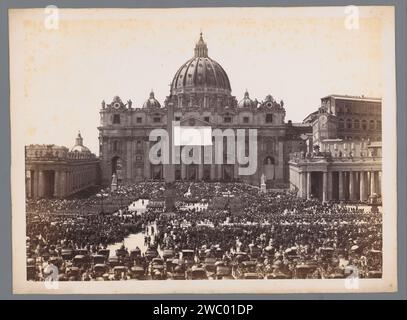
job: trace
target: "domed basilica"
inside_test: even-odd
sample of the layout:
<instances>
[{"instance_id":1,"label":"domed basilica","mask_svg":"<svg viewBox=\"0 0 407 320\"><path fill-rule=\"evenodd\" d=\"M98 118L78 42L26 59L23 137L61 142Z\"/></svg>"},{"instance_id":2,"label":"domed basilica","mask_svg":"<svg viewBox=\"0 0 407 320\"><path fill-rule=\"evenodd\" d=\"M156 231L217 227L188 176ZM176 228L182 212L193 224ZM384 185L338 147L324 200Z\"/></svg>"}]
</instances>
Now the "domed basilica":
<instances>
[{"instance_id":1,"label":"domed basilica","mask_svg":"<svg viewBox=\"0 0 407 320\"><path fill-rule=\"evenodd\" d=\"M242 181L258 185L263 174L268 185L286 185L288 181L288 154L305 147L300 135L311 130L309 126L296 126L289 122L285 123L285 111L283 101L278 102L269 94L260 102L256 99L251 99L247 90L239 102L233 94L229 78L223 67L209 56L207 45L201 33L198 41L195 46L192 58L187 60L175 73L171 83L170 93L162 104L155 98L153 90L142 106L133 106L131 99L125 103L117 96L109 103L102 102L101 117L101 125L99 131L101 170L103 183L108 184L115 173L119 182L128 183L145 180L166 180L166 173L162 164L155 165L151 164L148 157L150 148L154 143L148 140L150 131L157 128L166 129L171 106L173 120L179 121L181 126L208 126L214 129L257 129L258 142L257 151L257 170L253 175L240 176L238 170L239 164L215 164L195 163L187 165L182 163L174 165L174 175L176 180Z\"/></svg>"},{"instance_id":2,"label":"domed basilica","mask_svg":"<svg viewBox=\"0 0 407 320\"><path fill-rule=\"evenodd\" d=\"M116 95L109 104L103 101L100 112L99 141L99 159L83 145L83 139L79 132L72 149L53 145L26 145L26 194L28 198L55 197L63 198L95 185L110 185L115 174L115 183L126 184L150 180L163 180L170 183L175 180L198 181L239 181L270 188L291 188L304 198L317 197L322 200L356 200L365 201L370 197L381 197L381 99L361 96L331 95L321 98L321 107L306 117L302 123L285 122L285 106L282 100L278 101L269 94L262 100L251 97L247 89L239 100L233 95L229 77L221 65L208 56L208 48L201 34L193 52L193 57L179 67L172 80L169 94L162 103L157 100L152 89L143 105L134 105L130 99L125 102ZM209 128L212 135L212 145L185 146L185 142L175 146L172 127L174 121L181 127ZM156 141L150 141L150 133L156 129L164 129L169 139L170 164L150 160L150 151L155 149ZM244 132L244 156L256 163L249 163L250 170L241 170L246 164L228 161L230 156L242 156L235 147L242 131ZM193 161L179 161L182 155L189 154ZM248 132L254 128L258 134L253 141ZM157 157L162 159L161 149L157 150ZM221 145L215 132L220 133ZM195 158L196 153L202 156Z\"/></svg>"}]
</instances>

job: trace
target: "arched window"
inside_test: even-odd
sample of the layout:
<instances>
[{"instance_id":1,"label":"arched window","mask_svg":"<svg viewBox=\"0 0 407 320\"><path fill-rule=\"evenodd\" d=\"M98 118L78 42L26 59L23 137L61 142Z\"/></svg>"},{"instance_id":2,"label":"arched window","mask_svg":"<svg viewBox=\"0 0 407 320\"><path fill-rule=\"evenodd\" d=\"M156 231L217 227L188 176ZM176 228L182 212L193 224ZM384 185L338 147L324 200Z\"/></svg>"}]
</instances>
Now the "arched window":
<instances>
[{"instance_id":1,"label":"arched window","mask_svg":"<svg viewBox=\"0 0 407 320\"><path fill-rule=\"evenodd\" d=\"M370 130L374 130L375 128L375 124L374 120L370 120L369 124L369 128Z\"/></svg>"},{"instance_id":2,"label":"arched window","mask_svg":"<svg viewBox=\"0 0 407 320\"><path fill-rule=\"evenodd\" d=\"M275 164L275 160L274 157L270 156L269 156L265 158L264 161L264 165L268 165Z\"/></svg>"},{"instance_id":3,"label":"arched window","mask_svg":"<svg viewBox=\"0 0 407 320\"><path fill-rule=\"evenodd\" d=\"M381 130L382 127L381 122L379 119L376 123L376 129Z\"/></svg>"},{"instance_id":4,"label":"arched window","mask_svg":"<svg viewBox=\"0 0 407 320\"><path fill-rule=\"evenodd\" d=\"M347 119L346 122L346 127L347 129L351 129L352 127L352 120L351 119Z\"/></svg>"},{"instance_id":5,"label":"arched window","mask_svg":"<svg viewBox=\"0 0 407 320\"><path fill-rule=\"evenodd\" d=\"M354 128L356 129L360 129L360 121L357 119L355 119L354 124Z\"/></svg>"}]
</instances>

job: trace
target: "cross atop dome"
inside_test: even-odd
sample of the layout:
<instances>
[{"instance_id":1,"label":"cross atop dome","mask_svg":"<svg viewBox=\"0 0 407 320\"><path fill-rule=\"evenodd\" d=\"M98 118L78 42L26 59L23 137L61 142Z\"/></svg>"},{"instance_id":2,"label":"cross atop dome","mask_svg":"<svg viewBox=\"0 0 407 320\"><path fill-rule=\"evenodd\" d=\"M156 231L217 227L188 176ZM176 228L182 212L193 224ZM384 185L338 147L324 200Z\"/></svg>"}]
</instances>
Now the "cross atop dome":
<instances>
[{"instance_id":1,"label":"cross atop dome","mask_svg":"<svg viewBox=\"0 0 407 320\"><path fill-rule=\"evenodd\" d=\"M196 42L195 51L195 57L208 57L208 49L206 44L203 39L202 32L200 32L200 37L197 43Z\"/></svg>"}]
</instances>

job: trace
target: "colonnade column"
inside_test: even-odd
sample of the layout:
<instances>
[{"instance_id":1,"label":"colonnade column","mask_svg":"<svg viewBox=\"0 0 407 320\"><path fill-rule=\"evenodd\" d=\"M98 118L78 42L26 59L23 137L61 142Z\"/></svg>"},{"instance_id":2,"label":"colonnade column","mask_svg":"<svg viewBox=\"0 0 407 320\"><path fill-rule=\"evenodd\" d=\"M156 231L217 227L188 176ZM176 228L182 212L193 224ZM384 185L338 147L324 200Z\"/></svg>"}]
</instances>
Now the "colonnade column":
<instances>
[{"instance_id":1,"label":"colonnade column","mask_svg":"<svg viewBox=\"0 0 407 320\"><path fill-rule=\"evenodd\" d=\"M311 198L311 172L308 171L306 174L306 181L307 179L306 184L307 184L306 189L306 196L309 201Z\"/></svg>"},{"instance_id":2,"label":"colonnade column","mask_svg":"<svg viewBox=\"0 0 407 320\"><path fill-rule=\"evenodd\" d=\"M67 196L66 191L67 182L66 173L67 172L64 171L60 172L60 182L59 197L63 197Z\"/></svg>"},{"instance_id":3,"label":"colonnade column","mask_svg":"<svg viewBox=\"0 0 407 320\"><path fill-rule=\"evenodd\" d=\"M43 197L45 193L45 178L44 173L41 169L39 172L38 185L38 197Z\"/></svg>"},{"instance_id":4,"label":"colonnade column","mask_svg":"<svg viewBox=\"0 0 407 320\"><path fill-rule=\"evenodd\" d=\"M38 198L39 196L38 184L39 186L38 179L39 181L38 176L38 170L34 170L33 173L33 177L34 181L33 186L33 196L34 198Z\"/></svg>"},{"instance_id":5,"label":"colonnade column","mask_svg":"<svg viewBox=\"0 0 407 320\"><path fill-rule=\"evenodd\" d=\"M56 170L55 172L54 170L54 189L53 193L54 197L60 197L60 172Z\"/></svg>"},{"instance_id":6,"label":"colonnade column","mask_svg":"<svg viewBox=\"0 0 407 320\"><path fill-rule=\"evenodd\" d=\"M344 188L343 177L343 172L341 171L338 172L339 184L339 200L344 200L344 190L343 186Z\"/></svg>"},{"instance_id":7,"label":"colonnade column","mask_svg":"<svg viewBox=\"0 0 407 320\"><path fill-rule=\"evenodd\" d=\"M373 171L371 171L370 177L371 175L370 184L371 182L370 191L370 195L374 195L372 194L376 193L376 187L375 183L376 185L375 172Z\"/></svg>"}]
</instances>

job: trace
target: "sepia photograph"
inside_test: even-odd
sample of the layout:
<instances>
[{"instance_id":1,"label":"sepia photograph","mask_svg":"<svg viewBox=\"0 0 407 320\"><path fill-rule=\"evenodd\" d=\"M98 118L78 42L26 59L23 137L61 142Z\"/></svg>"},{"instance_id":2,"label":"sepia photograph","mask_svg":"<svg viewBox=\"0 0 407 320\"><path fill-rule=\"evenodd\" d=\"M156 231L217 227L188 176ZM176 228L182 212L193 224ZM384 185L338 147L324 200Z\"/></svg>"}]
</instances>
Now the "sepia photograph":
<instances>
[{"instance_id":1,"label":"sepia photograph","mask_svg":"<svg viewBox=\"0 0 407 320\"><path fill-rule=\"evenodd\" d=\"M394 6L280 7L254 8L72 9L49 6L42 9L9 9L12 221L13 259L13 292L21 294L42 294L271 293L393 292L397 290L397 161Z\"/></svg>"}]
</instances>

